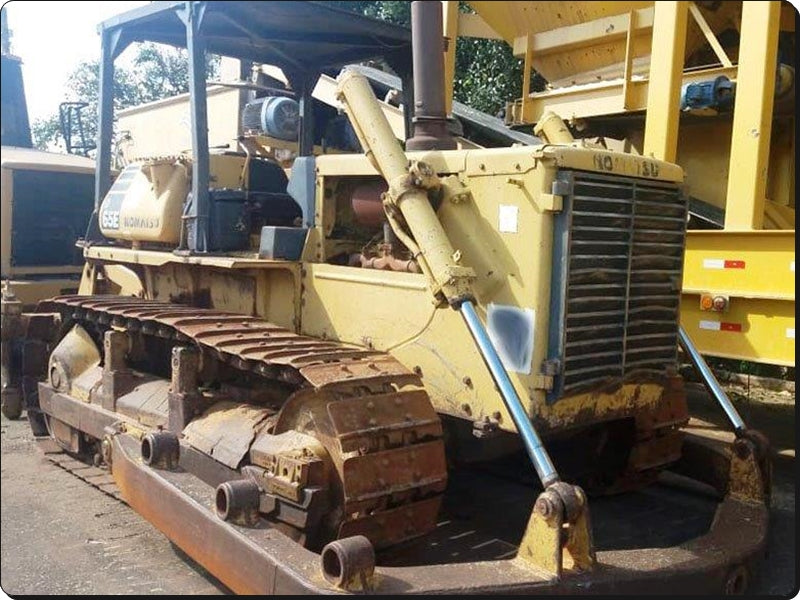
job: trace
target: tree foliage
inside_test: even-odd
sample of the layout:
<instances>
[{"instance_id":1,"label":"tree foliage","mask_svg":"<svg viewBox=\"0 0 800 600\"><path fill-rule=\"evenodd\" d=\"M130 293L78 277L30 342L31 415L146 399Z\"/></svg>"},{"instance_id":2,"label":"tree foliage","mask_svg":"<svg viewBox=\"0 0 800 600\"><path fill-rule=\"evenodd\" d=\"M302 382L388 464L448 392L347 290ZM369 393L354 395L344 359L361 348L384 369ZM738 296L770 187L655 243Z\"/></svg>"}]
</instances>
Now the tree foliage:
<instances>
[{"instance_id":1,"label":"tree foliage","mask_svg":"<svg viewBox=\"0 0 800 600\"><path fill-rule=\"evenodd\" d=\"M523 64L521 60L515 58L509 45L502 41L494 40L460 38L457 43L454 85L454 99L475 109L494 115L502 111L506 103L521 96ZM382 1L345 0L330 3L341 8L403 26L410 26L410 2L388 0ZM460 7L461 12L472 12L467 3L461 2Z\"/></svg>"},{"instance_id":2,"label":"tree foliage","mask_svg":"<svg viewBox=\"0 0 800 600\"><path fill-rule=\"evenodd\" d=\"M188 91L188 60L185 50L151 43L144 43L137 46L129 67L116 63L114 73L114 110L118 110L168 97ZM80 101L88 104L81 114L87 139L94 140L96 136L99 92L99 60L80 62L67 79L65 101ZM56 113L45 118L35 120L32 126L33 141L36 147L43 149L63 146L63 137L60 128L59 115ZM207 69L208 77L215 77L219 67L219 57L210 57Z\"/></svg>"},{"instance_id":3,"label":"tree foliage","mask_svg":"<svg viewBox=\"0 0 800 600\"><path fill-rule=\"evenodd\" d=\"M522 62L514 57L508 44L496 40L460 38L457 45L454 90L454 99L478 110L494 115L501 113L506 103L520 97L522 80ZM188 73L186 51L148 43L138 45L130 67L116 66L115 71L115 111L188 91ZM99 69L98 60L80 63L68 78L65 101L83 101L89 103L82 113L87 139L95 139L96 128ZM410 26L410 2L390 0L336 0L328 3L339 8L402 26ZM32 125L34 143L39 149L63 145L58 114L37 120ZM210 77L217 71L218 58L209 63ZM468 3L460 2L460 11L471 12ZM544 83L533 73L534 86Z\"/></svg>"}]
</instances>

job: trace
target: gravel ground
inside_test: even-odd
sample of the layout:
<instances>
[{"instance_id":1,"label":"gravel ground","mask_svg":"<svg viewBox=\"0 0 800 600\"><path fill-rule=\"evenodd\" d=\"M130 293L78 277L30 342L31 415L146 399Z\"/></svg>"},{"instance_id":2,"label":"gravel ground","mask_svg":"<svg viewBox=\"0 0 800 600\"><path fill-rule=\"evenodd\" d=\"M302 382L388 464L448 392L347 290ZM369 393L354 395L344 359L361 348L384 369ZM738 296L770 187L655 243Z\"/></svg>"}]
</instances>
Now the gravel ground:
<instances>
[{"instance_id":1,"label":"gravel ground","mask_svg":"<svg viewBox=\"0 0 800 600\"><path fill-rule=\"evenodd\" d=\"M22 594L225 594L224 588L129 507L49 462L33 441L27 421L9 421L2 416L1 435L0 586L10 597Z\"/></svg>"}]
</instances>

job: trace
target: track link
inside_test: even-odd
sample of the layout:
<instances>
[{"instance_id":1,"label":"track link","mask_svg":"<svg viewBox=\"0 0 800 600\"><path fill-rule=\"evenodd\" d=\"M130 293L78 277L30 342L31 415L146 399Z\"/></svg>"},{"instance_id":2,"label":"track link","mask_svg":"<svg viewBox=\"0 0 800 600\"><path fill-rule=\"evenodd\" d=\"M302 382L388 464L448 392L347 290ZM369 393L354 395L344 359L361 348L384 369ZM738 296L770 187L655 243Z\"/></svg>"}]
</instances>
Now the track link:
<instances>
[{"instance_id":1,"label":"track link","mask_svg":"<svg viewBox=\"0 0 800 600\"><path fill-rule=\"evenodd\" d=\"M117 328L161 338L176 344L195 344L202 352L237 369L295 386L296 390L289 400L296 412L305 408L308 401L319 403L328 423L325 432L309 432L323 438L342 479L343 518L338 537L363 534L379 548L424 534L434 528L447 478L441 423L419 378L387 353L358 348L331 341L299 335L260 318L213 310L121 296L62 296L40 303L36 312L60 313L64 324L92 323L100 329ZM293 421L286 408L278 420L278 427L291 428Z\"/></svg>"}]
</instances>

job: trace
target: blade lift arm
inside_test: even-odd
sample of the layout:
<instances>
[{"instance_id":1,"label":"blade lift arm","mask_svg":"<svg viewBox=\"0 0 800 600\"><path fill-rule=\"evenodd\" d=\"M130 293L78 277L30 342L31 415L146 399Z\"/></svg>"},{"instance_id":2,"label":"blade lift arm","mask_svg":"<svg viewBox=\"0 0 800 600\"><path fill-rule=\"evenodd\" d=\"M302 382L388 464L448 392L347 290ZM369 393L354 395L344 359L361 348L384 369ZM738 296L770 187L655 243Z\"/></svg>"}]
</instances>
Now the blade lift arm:
<instances>
[{"instance_id":1,"label":"blade lift arm","mask_svg":"<svg viewBox=\"0 0 800 600\"><path fill-rule=\"evenodd\" d=\"M538 497L517 556L524 563L560 576L563 568L584 570L592 568L595 561L585 493L579 487L562 482L476 310L472 284L476 276L472 268L460 264L461 253L454 249L428 198L428 190L437 187L438 178L430 166L421 162L410 162L381 110L367 79L354 71L345 70L338 78L338 96L368 158L390 186L383 200L388 220L399 237L411 250L429 280L432 293L439 303L446 303L460 312L495 383L518 431L545 491Z\"/></svg>"}]
</instances>

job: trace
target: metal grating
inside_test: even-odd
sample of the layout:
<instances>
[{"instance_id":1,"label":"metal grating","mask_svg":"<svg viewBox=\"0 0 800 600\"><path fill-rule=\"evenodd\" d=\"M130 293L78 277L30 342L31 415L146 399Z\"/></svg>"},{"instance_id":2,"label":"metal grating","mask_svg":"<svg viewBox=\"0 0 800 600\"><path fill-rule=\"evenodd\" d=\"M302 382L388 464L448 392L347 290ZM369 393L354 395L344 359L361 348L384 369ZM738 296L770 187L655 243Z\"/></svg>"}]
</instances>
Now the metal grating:
<instances>
[{"instance_id":1,"label":"metal grating","mask_svg":"<svg viewBox=\"0 0 800 600\"><path fill-rule=\"evenodd\" d=\"M556 381L550 400L575 393L584 388L620 381L635 372L648 371L661 373L676 362L680 292L688 207L686 198L677 184L572 171L562 171L557 184L564 199L564 211L557 216L554 247L555 257L551 303L553 314L550 335L550 362L555 365Z\"/></svg>"}]
</instances>

